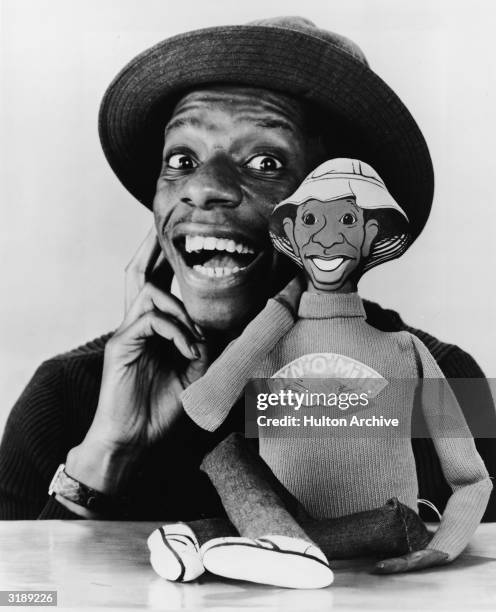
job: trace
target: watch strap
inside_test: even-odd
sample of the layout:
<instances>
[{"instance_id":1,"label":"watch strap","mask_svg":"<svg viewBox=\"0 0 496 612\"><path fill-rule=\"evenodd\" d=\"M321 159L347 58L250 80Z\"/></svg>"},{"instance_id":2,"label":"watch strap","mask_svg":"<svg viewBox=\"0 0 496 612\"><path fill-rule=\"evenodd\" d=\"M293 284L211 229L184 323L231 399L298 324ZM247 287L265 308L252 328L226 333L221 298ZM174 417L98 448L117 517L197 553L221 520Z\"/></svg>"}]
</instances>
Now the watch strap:
<instances>
[{"instance_id":1,"label":"watch strap","mask_svg":"<svg viewBox=\"0 0 496 612\"><path fill-rule=\"evenodd\" d=\"M122 505L119 500L102 493L84 484L70 476L65 470L65 464L60 464L51 482L48 492L50 496L54 495L58 495L67 500L98 514L109 515L122 514Z\"/></svg>"}]
</instances>

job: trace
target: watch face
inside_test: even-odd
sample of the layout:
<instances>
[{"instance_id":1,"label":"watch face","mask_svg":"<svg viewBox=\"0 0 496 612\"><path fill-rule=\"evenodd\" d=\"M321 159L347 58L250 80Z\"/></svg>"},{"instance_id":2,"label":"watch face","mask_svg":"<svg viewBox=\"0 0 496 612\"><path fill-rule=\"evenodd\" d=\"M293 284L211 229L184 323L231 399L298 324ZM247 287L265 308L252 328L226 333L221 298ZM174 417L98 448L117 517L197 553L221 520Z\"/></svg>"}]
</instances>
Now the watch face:
<instances>
[{"instance_id":1,"label":"watch face","mask_svg":"<svg viewBox=\"0 0 496 612\"><path fill-rule=\"evenodd\" d=\"M55 493L59 492L58 489L58 482L61 474L65 468L65 464L60 464L57 469L53 477L49 486L48 492L49 496L53 495Z\"/></svg>"},{"instance_id":2,"label":"watch face","mask_svg":"<svg viewBox=\"0 0 496 612\"><path fill-rule=\"evenodd\" d=\"M86 505L85 500L86 487L68 475L65 471L65 464L61 464L58 468L53 478L49 488L49 495L57 494L68 500L81 505Z\"/></svg>"}]
</instances>

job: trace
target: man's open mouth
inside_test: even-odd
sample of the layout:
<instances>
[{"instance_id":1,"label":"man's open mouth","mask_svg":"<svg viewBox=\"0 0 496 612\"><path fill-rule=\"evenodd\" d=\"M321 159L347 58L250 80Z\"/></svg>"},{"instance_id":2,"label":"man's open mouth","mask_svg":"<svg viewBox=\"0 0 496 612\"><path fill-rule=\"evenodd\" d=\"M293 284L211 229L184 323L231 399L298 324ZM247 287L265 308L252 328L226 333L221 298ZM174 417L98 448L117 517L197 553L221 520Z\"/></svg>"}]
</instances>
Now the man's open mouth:
<instances>
[{"instance_id":1,"label":"man's open mouth","mask_svg":"<svg viewBox=\"0 0 496 612\"><path fill-rule=\"evenodd\" d=\"M244 240L238 238L220 237L209 235L203 235L185 234L174 239L174 245L181 256L185 264L200 275L212 278L222 278L238 274L253 266L262 254L262 250Z\"/></svg>"},{"instance_id":2,"label":"man's open mouth","mask_svg":"<svg viewBox=\"0 0 496 612\"><path fill-rule=\"evenodd\" d=\"M334 271L338 269L344 262L350 259L349 257L341 256L334 257L329 259L325 259L314 256L310 258L313 263L319 270L327 272Z\"/></svg>"}]
</instances>

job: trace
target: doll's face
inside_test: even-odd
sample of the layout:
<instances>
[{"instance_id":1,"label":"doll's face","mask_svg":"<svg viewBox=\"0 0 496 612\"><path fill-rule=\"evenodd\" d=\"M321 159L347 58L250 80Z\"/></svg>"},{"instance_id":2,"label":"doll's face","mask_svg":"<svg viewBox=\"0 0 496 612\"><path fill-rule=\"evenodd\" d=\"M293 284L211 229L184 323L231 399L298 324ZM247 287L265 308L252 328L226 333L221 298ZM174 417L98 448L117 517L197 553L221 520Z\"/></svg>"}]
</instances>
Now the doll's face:
<instances>
[{"instance_id":1,"label":"doll's face","mask_svg":"<svg viewBox=\"0 0 496 612\"><path fill-rule=\"evenodd\" d=\"M356 205L354 198L348 197L330 202L310 200L298 207L294 220L288 217L284 219L283 227L295 253L301 260L309 280L314 289L319 292L344 292L356 290L356 271L361 261L369 255L372 243L378 233L378 223L373 218L365 223L363 211Z\"/></svg>"}]
</instances>

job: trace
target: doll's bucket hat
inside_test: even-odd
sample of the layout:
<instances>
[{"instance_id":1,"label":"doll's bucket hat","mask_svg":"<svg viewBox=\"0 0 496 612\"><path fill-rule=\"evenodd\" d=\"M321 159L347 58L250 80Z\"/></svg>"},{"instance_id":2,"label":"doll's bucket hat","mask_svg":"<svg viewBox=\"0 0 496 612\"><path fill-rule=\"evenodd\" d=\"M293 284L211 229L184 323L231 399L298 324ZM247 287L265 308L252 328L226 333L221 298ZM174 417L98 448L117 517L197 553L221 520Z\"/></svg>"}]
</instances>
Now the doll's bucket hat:
<instances>
[{"instance_id":1,"label":"doll's bucket hat","mask_svg":"<svg viewBox=\"0 0 496 612\"><path fill-rule=\"evenodd\" d=\"M284 218L291 214L288 209L300 206L310 200L317 200L332 205L333 201L348 197L354 197L357 206L364 210L372 210L395 211L395 215L382 216L382 220L379 224L379 233L363 268L363 272L381 263L399 257L411 243L408 216L389 192L380 175L368 164L356 159L336 158L327 161L320 165L309 174L293 194L275 206L270 223L270 236L276 248L288 256L301 266L301 260L294 252L290 242L286 237L283 228Z\"/></svg>"},{"instance_id":2,"label":"doll's bucket hat","mask_svg":"<svg viewBox=\"0 0 496 612\"><path fill-rule=\"evenodd\" d=\"M432 163L423 135L405 105L384 81L370 69L363 53L355 43L337 34L317 27L305 18L285 17L264 20L246 25L222 26L188 32L164 40L132 59L115 78L107 89L100 107L99 130L103 150L113 170L124 186L144 205L151 208L161 164L164 128L180 96L193 89L214 84L241 85L267 89L296 97L316 109L323 118L319 127L322 135L335 133L337 128L346 133L346 150L339 151L340 155L364 160L378 170L395 198L400 201L410 220L413 238L420 233L428 217L432 201L434 184Z\"/></svg>"}]
</instances>

